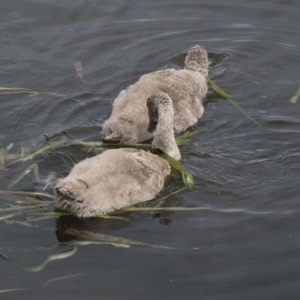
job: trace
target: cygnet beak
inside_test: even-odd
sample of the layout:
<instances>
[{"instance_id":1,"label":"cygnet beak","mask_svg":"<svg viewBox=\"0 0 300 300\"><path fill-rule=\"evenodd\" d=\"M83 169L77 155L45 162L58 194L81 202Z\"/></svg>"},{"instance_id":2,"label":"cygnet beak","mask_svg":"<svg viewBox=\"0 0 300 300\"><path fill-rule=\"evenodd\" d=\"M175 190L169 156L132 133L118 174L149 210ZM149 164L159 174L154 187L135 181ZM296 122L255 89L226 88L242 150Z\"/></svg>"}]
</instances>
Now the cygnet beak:
<instances>
[{"instance_id":1,"label":"cygnet beak","mask_svg":"<svg viewBox=\"0 0 300 300\"><path fill-rule=\"evenodd\" d=\"M150 121L147 129L149 133L152 133L156 130L157 124L158 123L151 120Z\"/></svg>"}]
</instances>

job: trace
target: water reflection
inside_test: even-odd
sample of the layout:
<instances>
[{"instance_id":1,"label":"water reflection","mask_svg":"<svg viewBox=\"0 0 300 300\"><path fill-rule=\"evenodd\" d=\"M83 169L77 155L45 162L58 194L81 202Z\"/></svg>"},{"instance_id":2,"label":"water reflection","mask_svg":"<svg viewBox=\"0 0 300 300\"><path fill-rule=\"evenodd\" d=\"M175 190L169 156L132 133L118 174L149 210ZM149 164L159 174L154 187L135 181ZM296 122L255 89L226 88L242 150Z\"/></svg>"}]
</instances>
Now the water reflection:
<instances>
[{"instance_id":1,"label":"water reflection","mask_svg":"<svg viewBox=\"0 0 300 300\"><path fill-rule=\"evenodd\" d=\"M70 228L80 231L86 231L94 233L110 233L130 226L130 219L127 217L122 220L110 219L110 220L99 218L78 218L74 216L68 215L66 216L62 216L56 219L55 225L56 229L55 231L58 242L63 243L69 242L75 239L76 236L66 233L66 230Z\"/></svg>"},{"instance_id":2,"label":"water reflection","mask_svg":"<svg viewBox=\"0 0 300 300\"><path fill-rule=\"evenodd\" d=\"M137 223L139 218L143 218L135 214L131 213L123 213L120 215L110 215L108 219L104 218L97 217L93 218L78 218L71 215L67 215L61 216L56 219L55 226L56 230L55 231L56 236L59 243L66 243L76 239L76 235L69 234L68 231L70 228L80 232L86 231L95 234L99 233L104 234L110 234L130 227ZM152 218L157 219L160 225L169 225L173 222L171 217L175 213L171 211L162 211L160 212L151 212L146 214Z\"/></svg>"}]
</instances>

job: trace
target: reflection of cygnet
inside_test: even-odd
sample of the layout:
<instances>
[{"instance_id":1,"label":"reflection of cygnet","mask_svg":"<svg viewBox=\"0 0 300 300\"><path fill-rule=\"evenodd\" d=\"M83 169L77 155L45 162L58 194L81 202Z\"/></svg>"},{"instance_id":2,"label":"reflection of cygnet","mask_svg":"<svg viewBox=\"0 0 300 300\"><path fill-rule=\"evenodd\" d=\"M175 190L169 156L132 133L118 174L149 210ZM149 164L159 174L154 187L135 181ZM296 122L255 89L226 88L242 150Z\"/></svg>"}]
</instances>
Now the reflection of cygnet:
<instances>
[{"instance_id":1,"label":"reflection of cygnet","mask_svg":"<svg viewBox=\"0 0 300 300\"><path fill-rule=\"evenodd\" d=\"M115 100L112 113L109 119L104 123L103 128L102 137L104 141L114 141L127 143L144 141L153 137L153 134L149 133L147 129L149 122L146 103L149 97L159 92L164 92L172 99L174 112L174 128L175 132L180 132L184 131L189 127L197 123L198 119L203 115L204 110L202 102L207 92L207 85L205 76L208 76L208 63L207 52L203 47L196 45L190 49L185 60L185 70L167 69L144 75L137 82L121 92Z\"/></svg>"},{"instance_id":2,"label":"reflection of cygnet","mask_svg":"<svg viewBox=\"0 0 300 300\"><path fill-rule=\"evenodd\" d=\"M103 214L130 205L152 199L162 190L166 176L170 174L170 167L167 161L160 157L149 152L137 149L129 148L108 150L103 153L84 160L75 165L67 177L58 181L55 187L55 201L56 207L64 210L69 211L79 217L90 217ZM154 138L152 144L154 148L159 148L176 159L180 159L180 153L174 137L173 122L173 111L172 102L169 96L163 93L159 93L150 97L147 102L150 121L149 126L149 130L154 132Z\"/></svg>"}]
</instances>

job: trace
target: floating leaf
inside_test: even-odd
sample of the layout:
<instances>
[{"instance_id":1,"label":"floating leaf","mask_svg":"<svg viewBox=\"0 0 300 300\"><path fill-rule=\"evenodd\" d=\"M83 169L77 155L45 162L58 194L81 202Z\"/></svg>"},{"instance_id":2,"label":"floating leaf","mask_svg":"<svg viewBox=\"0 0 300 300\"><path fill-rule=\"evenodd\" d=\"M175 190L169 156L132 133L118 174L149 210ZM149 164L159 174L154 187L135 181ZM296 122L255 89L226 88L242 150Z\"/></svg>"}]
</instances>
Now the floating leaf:
<instances>
[{"instance_id":1,"label":"floating leaf","mask_svg":"<svg viewBox=\"0 0 300 300\"><path fill-rule=\"evenodd\" d=\"M290 102L296 104L300 95L300 88L299 88L294 96L291 98Z\"/></svg>"},{"instance_id":2,"label":"floating leaf","mask_svg":"<svg viewBox=\"0 0 300 300\"><path fill-rule=\"evenodd\" d=\"M242 108L222 89L211 79L208 77L206 77L207 80L211 85L216 92L222 97L226 99L239 110L240 110L245 117L249 120L253 122L257 125L261 127L261 125L255 120L248 115L243 108Z\"/></svg>"},{"instance_id":3,"label":"floating leaf","mask_svg":"<svg viewBox=\"0 0 300 300\"><path fill-rule=\"evenodd\" d=\"M78 76L81 80L82 82L83 80L83 71L82 62L80 61L76 61L75 63L74 61L74 66Z\"/></svg>"},{"instance_id":4,"label":"floating leaf","mask_svg":"<svg viewBox=\"0 0 300 300\"><path fill-rule=\"evenodd\" d=\"M0 294L3 293L11 292L23 290L26 290L28 288L17 288L19 289L14 289L0 290Z\"/></svg>"}]
</instances>

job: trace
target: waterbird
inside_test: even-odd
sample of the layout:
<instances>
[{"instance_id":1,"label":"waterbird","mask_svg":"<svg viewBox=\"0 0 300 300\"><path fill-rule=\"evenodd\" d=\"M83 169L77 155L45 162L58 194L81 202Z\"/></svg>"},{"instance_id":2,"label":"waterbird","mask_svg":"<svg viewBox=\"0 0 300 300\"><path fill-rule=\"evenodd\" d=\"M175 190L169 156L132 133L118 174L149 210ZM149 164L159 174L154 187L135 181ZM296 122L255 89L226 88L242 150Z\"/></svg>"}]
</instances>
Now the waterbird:
<instances>
[{"instance_id":1,"label":"waterbird","mask_svg":"<svg viewBox=\"0 0 300 300\"><path fill-rule=\"evenodd\" d=\"M207 86L206 77L208 74L208 58L206 49L199 45L195 45L189 50L185 60L185 66L183 70L170 69L166 69L143 75L137 82L131 85L126 89L120 92L114 102L111 116L103 123L102 137L103 141L123 143L129 143L142 142L152 138L154 134L147 130L149 122L147 107L147 99L153 95L162 92L168 95L172 101L174 113L174 122L173 124L175 133L183 132L189 127L197 123L204 113L203 102L207 92Z\"/></svg>"}]
</instances>

